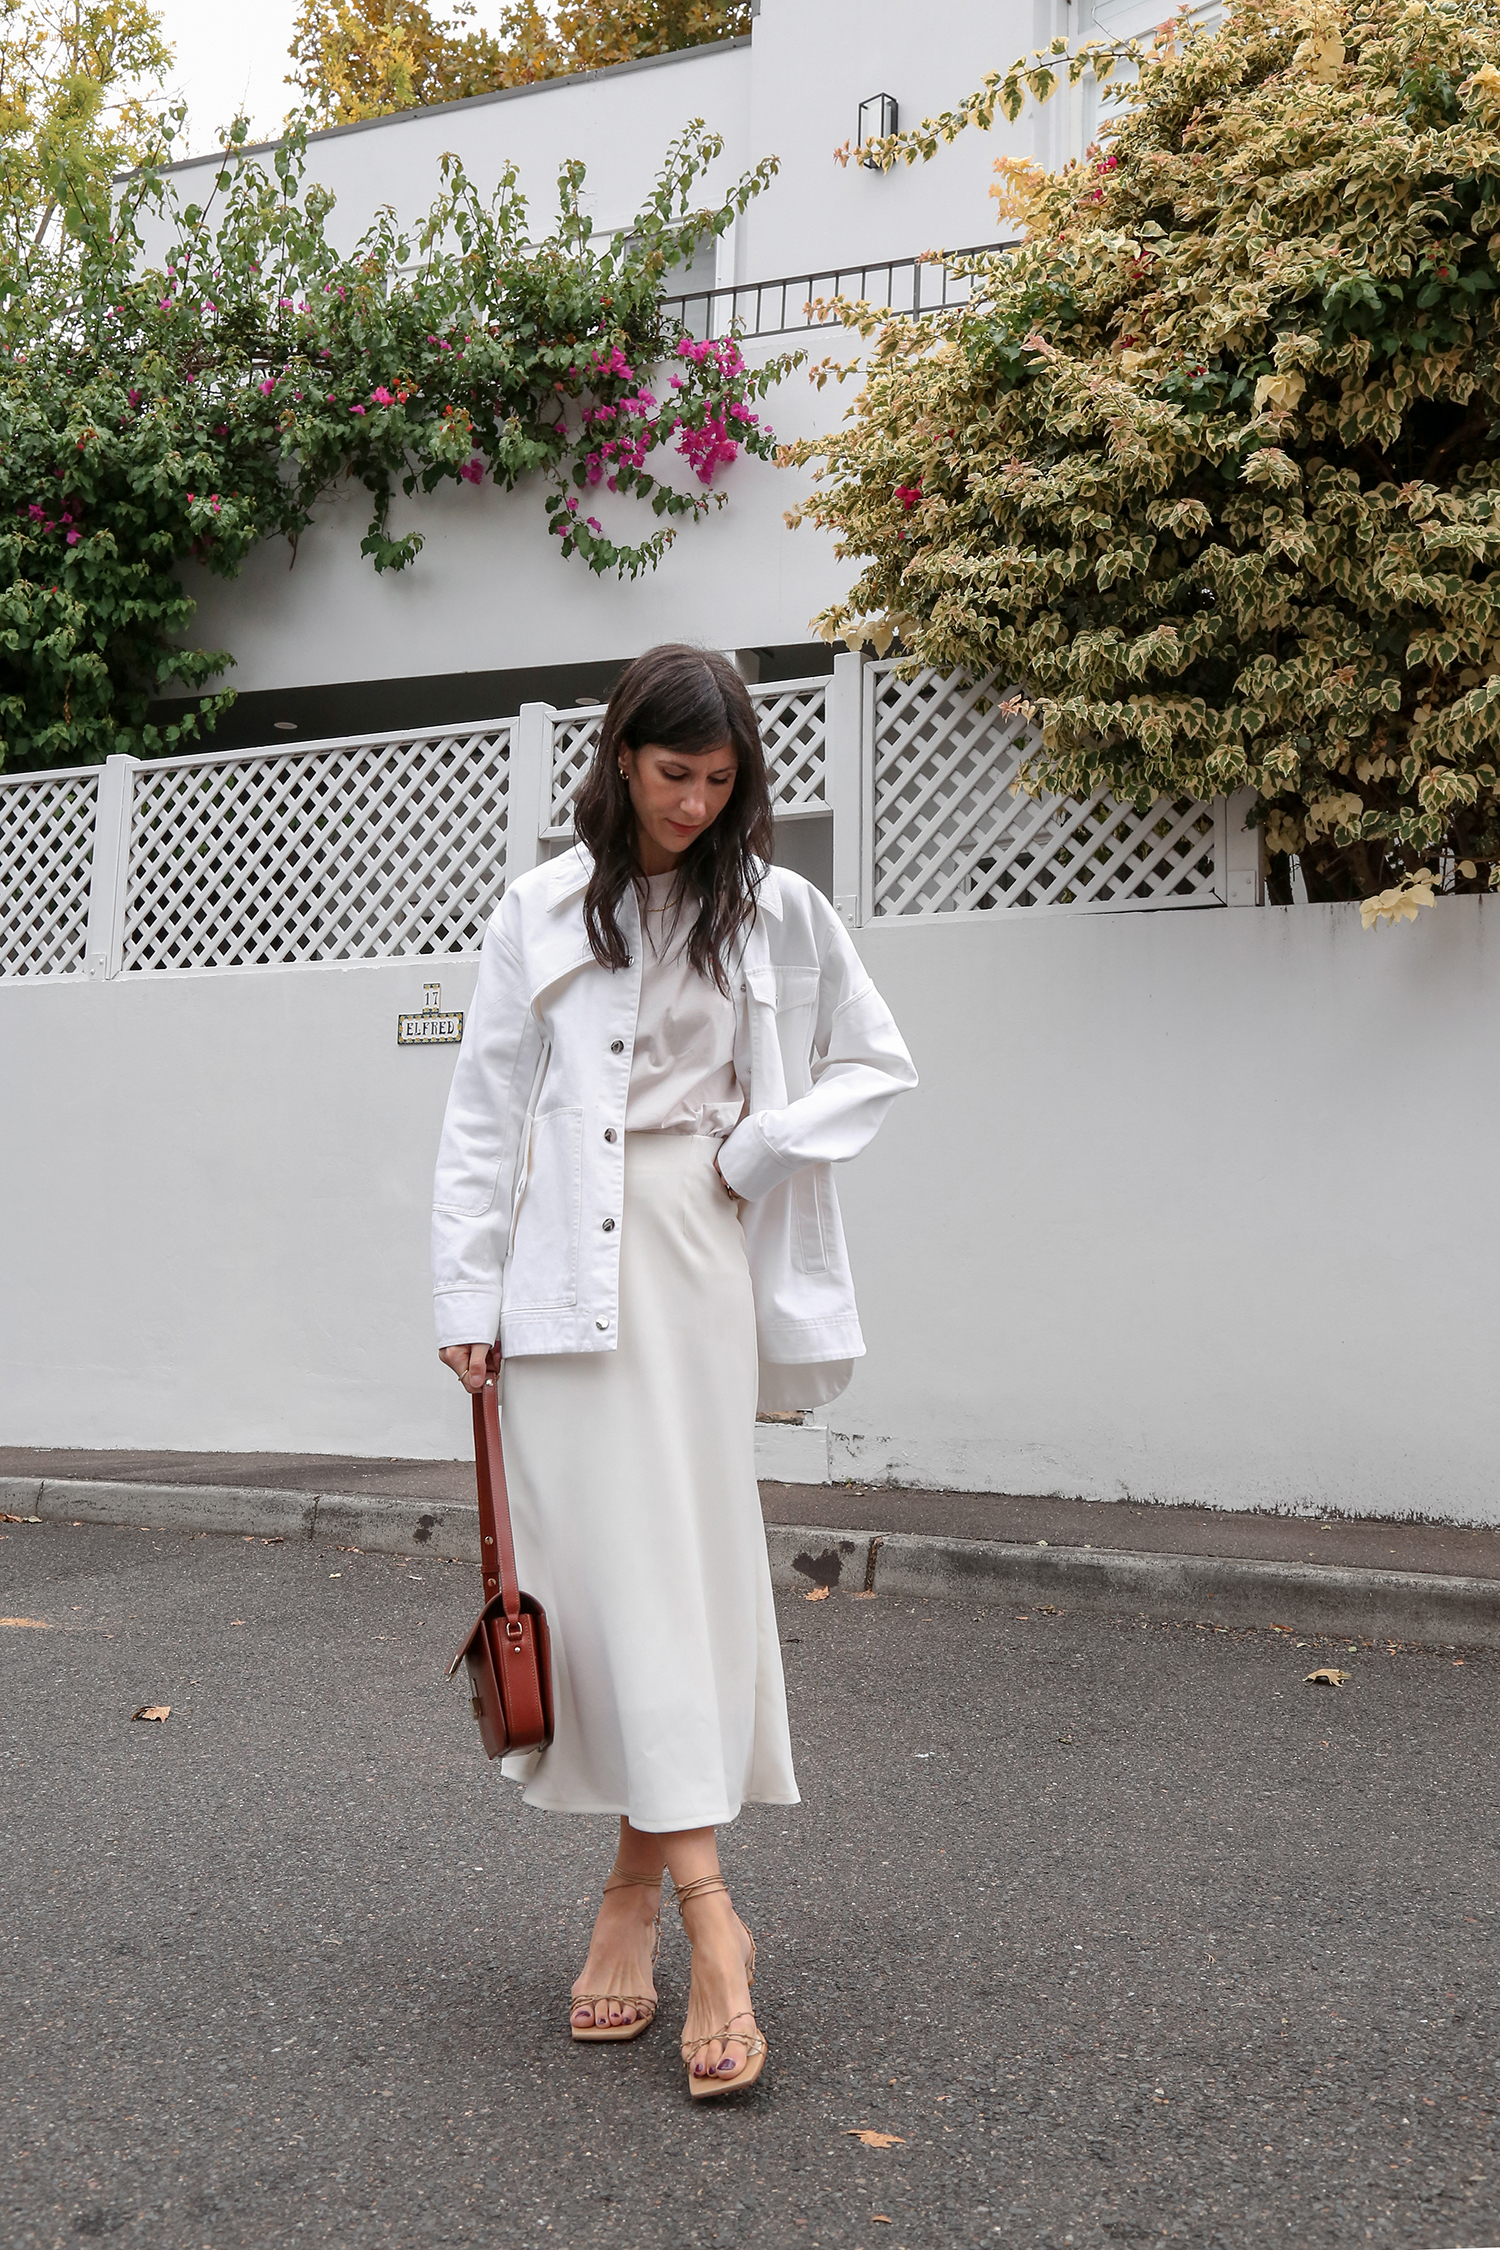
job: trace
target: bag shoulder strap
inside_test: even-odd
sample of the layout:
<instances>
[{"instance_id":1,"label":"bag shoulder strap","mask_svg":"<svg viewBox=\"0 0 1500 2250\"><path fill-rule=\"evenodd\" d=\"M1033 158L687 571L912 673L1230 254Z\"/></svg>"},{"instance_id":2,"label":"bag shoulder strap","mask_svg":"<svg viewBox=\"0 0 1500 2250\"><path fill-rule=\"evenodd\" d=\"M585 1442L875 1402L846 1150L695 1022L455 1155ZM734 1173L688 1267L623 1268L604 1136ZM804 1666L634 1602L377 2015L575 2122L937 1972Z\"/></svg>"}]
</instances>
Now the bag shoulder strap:
<instances>
[{"instance_id":1,"label":"bag shoulder strap","mask_svg":"<svg viewBox=\"0 0 1500 2250\"><path fill-rule=\"evenodd\" d=\"M486 1602L501 1593L507 1621L517 1623L521 1615L520 1594L514 1551L501 1435L498 1396L501 1350L497 1340L487 1355L485 1385L472 1399L482 1567Z\"/></svg>"}]
</instances>

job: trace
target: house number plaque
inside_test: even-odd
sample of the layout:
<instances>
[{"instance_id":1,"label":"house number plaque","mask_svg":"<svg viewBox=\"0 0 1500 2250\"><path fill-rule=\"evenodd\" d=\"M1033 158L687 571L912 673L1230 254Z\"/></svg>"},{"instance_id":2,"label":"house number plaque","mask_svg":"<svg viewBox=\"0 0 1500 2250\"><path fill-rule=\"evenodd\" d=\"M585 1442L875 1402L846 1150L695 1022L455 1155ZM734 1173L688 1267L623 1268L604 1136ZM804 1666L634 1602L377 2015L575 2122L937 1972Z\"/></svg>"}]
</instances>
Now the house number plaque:
<instances>
[{"instance_id":1,"label":"house number plaque","mask_svg":"<svg viewBox=\"0 0 1500 2250\"><path fill-rule=\"evenodd\" d=\"M408 1046L461 1043L464 1015L462 1010L443 1011L441 1004L441 984L428 982L424 987L424 1006L420 1012L398 1013L398 1045Z\"/></svg>"}]
</instances>

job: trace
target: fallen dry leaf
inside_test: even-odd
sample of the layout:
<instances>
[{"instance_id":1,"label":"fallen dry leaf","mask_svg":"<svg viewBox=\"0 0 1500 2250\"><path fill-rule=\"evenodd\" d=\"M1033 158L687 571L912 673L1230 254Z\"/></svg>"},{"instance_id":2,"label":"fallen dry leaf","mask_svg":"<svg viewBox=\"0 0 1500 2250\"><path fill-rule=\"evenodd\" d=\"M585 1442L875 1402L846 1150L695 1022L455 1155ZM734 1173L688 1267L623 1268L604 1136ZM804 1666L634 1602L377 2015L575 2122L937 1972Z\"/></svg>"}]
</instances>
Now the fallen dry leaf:
<instances>
[{"instance_id":1,"label":"fallen dry leaf","mask_svg":"<svg viewBox=\"0 0 1500 2250\"><path fill-rule=\"evenodd\" d=\"M855 1593L852 1598L863 1601L876 1599L877 1595L875 1591L872 1590L868 1591L860 1591Z\"/></svg>"},{"instance_id":2,"label":"fallen dry leaf","mask_svg":"<svg viewBox=\"0 0 1500 2250\"><path fill-rule=\"evenodd\" d=\"M0 1617L0 1627L55 1629L48 1621L18 1616Z\"/></svg>"},{"instance_id":3,"label":"fallen dry leaf","mask_svg":"<svg viewBox=\"0 0 1500 2250\"><path fill-rule=\"evenodd\" d=\"M15 1514L8 1512L0 1512L0 1522L17 1523L38 1523L42 1520L37 1516L31 1516Z\"/></svg>"},{"instance_id":4,"label":"fallen dry leaf","mask_svg":"<svg viewBox=\"0 0 1500 2250\"><path fill-rule=\"evenodd\" d=\"M809 1602L823 1600L829 1598L830 1590L826 1585L815 1588L806 1595L805 1599Z\"/></svg>"},{"instance_id":5,"label":"fallen dry leaf","mask_svg":"<svg viewBox=\"0 0 1500 2250\"><path fill-rule=\"evenodd\" d=\"M1305 1684L1339 1687L1351 1676L1347 1671L1325 1666L1306 1675Z\"/></svg>"},{"instance_id":6,"label":"fallen dry leaf","mask_svg":"<svg viewBox=\"0 0 1500 2250\"><path fill-rule=\"evenodd\" d=\"M871 2216L872 2223L891 2224L893 2223L889 2215L876 2213L872 2213Z\"/></svg>"},{"instance_id":7,"label":"fallen dry leaf","mask_svg":"<svg viewBox=\"0 0 1500 2250\"><path fill-rule=\"evenodd\" d=\"M846 2137L857 2137L863 2145L876 2148L886 2148L893 2145L904 2145L904 2137L882 2133L868 2129L846 2129Z\"/></svg>"},{"instance_id":8,"label":"fallen dry leaf","mask_svg":"<svg viewBox=\"0 0 1500 2250\"><path fill-rule=\"evenodd\" d=\"M171 1705L151 1705L138 1708L132 1714L132 1720L164 1722L170 1714Z\"/></svg>"}]
</instances>

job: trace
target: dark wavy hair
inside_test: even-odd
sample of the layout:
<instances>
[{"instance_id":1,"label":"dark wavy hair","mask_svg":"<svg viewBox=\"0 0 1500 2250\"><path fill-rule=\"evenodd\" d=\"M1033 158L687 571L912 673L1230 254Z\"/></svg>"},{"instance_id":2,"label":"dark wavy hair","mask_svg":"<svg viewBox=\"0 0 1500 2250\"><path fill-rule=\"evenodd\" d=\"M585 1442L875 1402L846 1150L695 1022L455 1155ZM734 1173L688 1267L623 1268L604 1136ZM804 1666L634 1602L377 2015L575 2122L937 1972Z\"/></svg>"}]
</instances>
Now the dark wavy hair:
<instances>
[{"instance_id":1,"label":"dark wavy hair","mask_svg":"<svg viewBox=\"0 0 1500 2250\"><path fill-rule=\"evenodd\" d=\"M628 884L642 884L633 808L618 753L654 745L692 754L732 745L737 761L732 795L714 822L689 848L679 865L682 915L692 917L686 952L693 967L728 993L726 958L754 913L764 864L771 859L773 830L769 785L754 708L735 664L718 652L670 644L651 649L627 666L611 692L593 765L575 801L576 829L594 859L584 905L586 931L595 959L615 970L629 966L629 950L616 916Z\"/></svg>"}]
</instances>

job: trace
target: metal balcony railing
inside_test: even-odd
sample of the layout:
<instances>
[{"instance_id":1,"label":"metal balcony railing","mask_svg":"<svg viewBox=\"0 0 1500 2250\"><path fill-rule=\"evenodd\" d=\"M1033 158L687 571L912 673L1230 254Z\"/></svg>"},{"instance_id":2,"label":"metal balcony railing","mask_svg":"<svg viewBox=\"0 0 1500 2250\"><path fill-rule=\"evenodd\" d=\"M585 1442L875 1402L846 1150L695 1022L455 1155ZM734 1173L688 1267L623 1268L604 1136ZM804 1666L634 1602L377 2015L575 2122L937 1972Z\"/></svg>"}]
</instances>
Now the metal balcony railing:
<instances>
[{"instance_id":1,"label":"metal balcony railing","mask_svg":"<svg viewBox=\"0 0 1500 2250\"><path fill-rule=\"evenodd\" d=\"M909 258L690 292L664 300L663 319L679 321L682 332L698 340L728 333L732 327L748 339L811 331L835 325L808 310L814 302L842 295L888 311L894 317L914 317L968 301L969 278L951 273L947 264ZM945 253L946 258L959 259L1010 248L1008 240Z\"/></svg>"}]
</instances>

